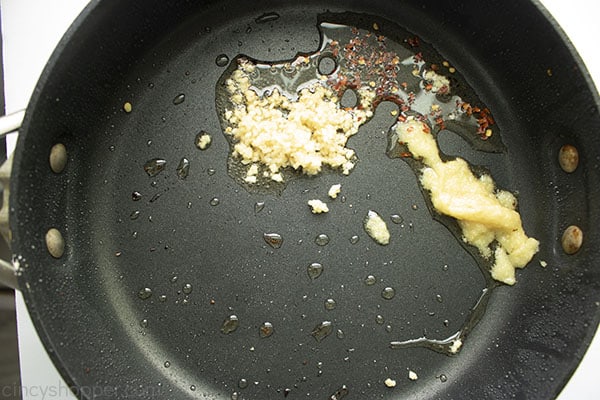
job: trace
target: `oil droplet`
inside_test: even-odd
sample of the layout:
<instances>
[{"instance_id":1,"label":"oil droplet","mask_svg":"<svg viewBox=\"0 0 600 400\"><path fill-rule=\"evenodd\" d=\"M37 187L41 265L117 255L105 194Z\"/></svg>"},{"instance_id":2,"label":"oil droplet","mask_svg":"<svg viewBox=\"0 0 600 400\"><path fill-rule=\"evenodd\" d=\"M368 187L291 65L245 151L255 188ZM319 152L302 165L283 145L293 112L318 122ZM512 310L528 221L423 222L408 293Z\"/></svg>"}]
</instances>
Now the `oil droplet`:
<instances>
[{"instance_id":1,"label":"oil droplet","mask_svg":"<svg viewBox=\"0 0 600 400\"><path fill-rule=\"evenodd\" d=\"M180 180L181 179L185 179L188 177L190 168L190 162L187 158L183 157L180 161L177 167L177 174Z\"/></svg>"},{"instance_id":2,"label":"oil droplet","mask_svg":"<svg viewBox=\"0 0 600 400\"><path fill-rule=\"evenodd\" d=\"M142 319L140 322L140 327L143 328L147 328L148 324L148 320L146 319Z\"/></svg>"},{"instance_id":3,"label":"oil droplet","mask_svg":"<svg viewBox=\"0 0 600 400\"><path fill-rule=\"evenodd\" d=\"M269 12L261 15L255 19L256 24L260 24L274 21L280 18L279 14L275 12Z\"/></svg>"},{"instance_id":4,"label":"oil droplet","mask_svg":"<svg viewBox=\"0 0 600 400\"><path fill-rule=\"evenodd\" d=\"M447 382L447 378L448 379L446 375L445 374L441 374L439 377L439 378L442 383Z\"/></svg>"},{"instance_id":5,"label":"oil droplet","mask_svg":"<svg viewBox=\"0 0 600 400\"><path fill-rule=\"evenodd\" d=\"M353 235L350 239L350 243L352 244L356 244L358 243L360 238L359 237L358 235Z\"/></svg>"},{"instance_id":6,"label":"oil droplet","mask_svg":"<svg viewBox=\"0 0 600 400\"><path fill-rule=\"evenodd\" d=\"M371 286L375 284L376 282L376 277L373 275L369 275L364 279L364 283L368 286Z\"/></svg>"},{"instance_id":7,"label":"oil droplet","mask_svg":"<svg viewBox=\"0 0 600 400\"><path fill-rule=\"evenodd\" d=\"M264 233L263 236L264 241L270 246L275 249L279 249L282 245L283 243L283 239L281 235L276 233Z\"/></svg>"},{"instance_id":8,"label":"oil droplet","mask_svg":"<svg viewBox=\"0 0 600 400\"><path fill-rule=\"evenodd\" d=\"M392 326L388 324L385 328L386 332L391 333L393 329L393 327Z\"/></svg>"},{"instance_id":9,"label":"oil droplet","mask_svg":"<svg viewBox=\"0 0 600 400\"><path fill-rule=\"evenodd\" d=\"M259 334L261 338L266 338L272 335L274 331L273 325L269 322L265 322L260 326L259 330Z\"/></svg>"},{"instance_id":10,"label":"oil droplet","mask_svg":"<svg viewBox=\"0 0 600 400\"><path fill-rule=\"evenodd\" d=\"M375 320L377 324L382 325L385 321L384 317L381 315L377 315L375 319Z\"/></svg>"},{"instance_id":11,"label":"oil droplet","mask_svg":"<svg viewBox=\"0 0 600 400\"><path fill-rule=\"evenodd\" d=\"M181 93L174 97L172 101L173 104L176 105L182 104L185 100L185 94Z\"/></svg>"},{"instance_id":12,"label":"oil droplet","mask_svg":"<svg viewBox=\"0 0 600 400\"><path fill-rule=\"evenodd\" d=\"M342 339L345 338L345 333L340 329L339 328L336 332L336 336L338 339Z\"/></svg>"},{"instance_id":13,"label":"oil droplet","mask_svg":"<svg viewBox=\"0 0 600 400\"><path fill-rule=\"evenodd\" d=\"M241 378L238 382L238 386L240 389L244 389L244 388L248 387L248 383L247 379L243 378Z\"/></svg>"},{"instance_id":14,"label":"oil droplet","mask_svg":"<svg viewBox=\"0 0 600 400\"><path fill-rule=\"evenodd\" d=\"M220 67L224 67L228 65L229 61L229 57L225 54L221 54L217 56L215 60L216 65Z\"/></svg>"},{"instance_id":15,"label":"oil droplet","mask_svg":"<svg viewBox=\"0 0 600 400\"><path fill-rule=\"evenodd\" d=\"M152 295L152 290L150 289L151 288L145 287L138 292L138 297L143 300L150 298Z\"/></svg>"},{"instance_id":16,"label":"oil droplet","mask_svg":"<svg viewBox=\"0 0 600 400\"><path fill-rule=\"evenodd\" d=\"M140 192L136 191L135 191L133 192L132 193L132 200L134 201L138 201L142 198L142 194Z\"/></svg>"},{"instance_id":17,"label":"oil droplet","mask_svg":"<svg viewBox=\"0 0 600 400\"><path fill-rule=\"evenodd\" d=\"M171 277L170 281L172 282L170 283L176 283L178 279L178 276L174 275L175 276Z\"/></svg>"},{"instance_id":18,"label":"oil droplet","mask_svg":"<svg viewBox=\"0 0 600 400\"><path fill-rule=\"evenodd\" d=\"M239 400L239 393L237 392L233 392L231 395L231 400Z\"/></svg>"},{"instance_id":19,"label":"oil droplet","mask_svg":"<svg viewBox=\"0 0 600 400\"><path fill-rule=\"evenodd\" d=\"M398 214L392 214L390 218L392 222L396 224L400 224L404 221L403 218L403 217Z\"/></svg>"},{"instance_id":20,"label":"oil droplet","mask_svg":"<svg viewBox=\"0 0 600 400\"><path fill-rule=\"evenodd\" d=\"M443 299L441 295L437 294L436 296L436 300L440 303L444 302L443 301Z\"/></svg>"},{"instance_id":21,"label":"oil droplet","mask_svg":"<svg viewBox=\"0 0 600 400\"><path fill-rule=\"evenodd\" d=\"M395 295L395 290L391 287L387 287L383 289L381 295L384 299L388 300L392 299Z\"/></svg>"},{"instance_id":22,"label":"oil droplet","mask_svg":"<svg viewBox=\"0 0 600 400\"><path fill-rule=\"evenodd\" d=\"M170 361L165 361L164 363L164 367L167 368L169 368L171 365Z\"/></svg>"},{"instance_id":23,"label":"oil droplet","mask_svg":"<svg viewBox=\"0 0 600 400\"><path fill-rule=\"evenodd\" d=\"M130 215L130 219L132 220L134 220L138 219L139 215L140 215L140 211L138 210L133 211Z\"/></svg>"},{"instance_id":24,"label":"oil droplet","mask_svg":"<svg viewBox=\"0 0 600 400\"><path fill-rule=\"evenodd\" d=\"M336 301L332 298L328 298L327 300L326 298L324 305L325 309L329 310L333 310L335 309L337 305Z\"/></svg>"},{"instance_id":25,"label":"oil droplet","mask_svg":"<svg viewBox=\"0 0 600 400\"><path fill-rule=\"evenodd\" d=\"M220 204L220 200L216 197L215 197L211 199L209 203L212 206L216 206Z\"/></svg>"},{"instance_id":26,"label":"oil droplet","mask_svg":"<svg viewBox=\"0 0 600 400\"><path fill-rule=\"evenodd\" d=\"M333 329L333 327L331 321L324 321L317 325L316 325L311 334L317 341L318 342L320 342L332 333Z\"/></svg>"},{"instance_id":27,"label":"oil droplet","mask_svg":"<svg viewBox=\"0 0 600 400\"><path fill-rule=\"evenodd\" d=\"M314 280L321 276L321 275L323 271L323 265L319 263L311 263L307 268L307 273L310 279Z\"/></svg>"},{"instance_id":28,"label":"oil droplet","mask_svg":"<svg viewBox=\"0 0 600 400\"><path fill-rule=\"evenodd\" d=\"M207 174L210 176L214 175L216 172L217 171L213 168L208 168L207 170Z\"/></svg>"},{"instance_id":29,"label":"oil droplet","mask_svg":"<svg viewBox=\"0 0 600 400\"><path fill-rule=\"evenodd\" d=\"M167 300L167 296L163 294L164 295L160 295L159 297L159 301L161 302L165 302Z\"/></svg>"},{"instance_id":30,"label":"oil droplet","mask_svg":"<svg viewBox=\"0 0 600 400\"><path fill-rule=\"evenodd\" d=\"M192 284L188 283L187 283L183 286L182 291L185 294L190 294L192 292L193 288Z\"/></svg>"},{"instance_id":31,"label":"oil droplet","mask_svg":"<svg viewBox=\"0 0 600 400\"><path fill-rule=\"evenodd\" d=\"M229 334L233 332L237 329L239 325L239 321L237 316L235 315L231 315L225 319L221 327L221 332L225 334Z\"/></svg>"},{"instance_id":32,"label":"oil droplet","mask_svg":"<svg viewBox=\"0 0 600 400\"><path fill-rule=\"evenodd\" d=\"M324 246L328 244L330 240L329 236L328 236L325 234L320 234L316 237L315 242L316 244L320 246Z\"/></svg>"},{"instance_id":33,"label":"oil droplet","mask_svg":"<svg viewBox=\"0 0 600 400\"><path fill-rule=\"evenodd\" d=\"M163 193L157 193L148 201L151 203L152 203L158 200L162 194Z\"/></svg>"},{"instance_id":34,"label":"oil droplet","mask_svg":"<svg viewBox=\"0 0 600 400\"><path fill-rule=\"evenodd\" d=\"M144 169L148 176L153 177L157 175L162 171L165 169L166 164L166 160L158 158L157 158L147 161L144 165Z\"/></svg>"},{"instance_id":35,"label":"oil droplet","mask_svg":"<svg viewBox=\"0 0 600 400\"><path fill-rule=\"evenodd\" d=\"M191 391L195 391L196 390L196 386L194 385L190 385L190 389Z\"/></svg>"},{"instance_id":36,"label":"oil droplet","mask_svg":"<svg viewBox=\"0 0 600 400\"><path fill-rule=\"evenodd\" d=\"M264 209L265 205L265 202L263 201L258 201L260 202L256 202L254 206L254 210L255 214L259 213L260 212Z\"/></svg>"}]
</instances>

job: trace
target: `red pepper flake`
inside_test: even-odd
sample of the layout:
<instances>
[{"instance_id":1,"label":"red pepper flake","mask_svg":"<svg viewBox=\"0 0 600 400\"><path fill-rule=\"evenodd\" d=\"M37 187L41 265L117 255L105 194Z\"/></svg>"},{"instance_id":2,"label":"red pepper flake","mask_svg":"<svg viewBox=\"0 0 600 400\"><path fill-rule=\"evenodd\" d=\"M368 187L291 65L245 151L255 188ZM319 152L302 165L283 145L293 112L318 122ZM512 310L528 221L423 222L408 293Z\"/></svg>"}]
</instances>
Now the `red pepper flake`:
<instances>
[{"instance_id":1,"label":"red pepper flake","mask_svg":"<svg viewBox=\"0 0 600 400\"><path fill-rule=\"evenodd\" d=\"M401 157L406 158L410 158L412 157L412 153L411 153L407 151L408 152L401 152L400 155Z\"/></svg>"},{"instance_id":2,"label":"red pepper flake","mask_svg":"<svg viewBox=\"0 0 600 400\"><path fill-rule=\"evenodd\" d=\"M420 44L420 40L418 36L414 36L405 40L406 43L410 46L414 48L414 47L418 47Z\"/></svg>"},{"instance_id":3,"label":"red pepper flake","mask_svg":"<svg viewBox=\"0 0 600 400\"><path fill-rule=\"evenodd\" d=\"M445 129L445 123L442 117L436 117L434 121L439 128L441 130Z\"/></svg>"}]
</instances>

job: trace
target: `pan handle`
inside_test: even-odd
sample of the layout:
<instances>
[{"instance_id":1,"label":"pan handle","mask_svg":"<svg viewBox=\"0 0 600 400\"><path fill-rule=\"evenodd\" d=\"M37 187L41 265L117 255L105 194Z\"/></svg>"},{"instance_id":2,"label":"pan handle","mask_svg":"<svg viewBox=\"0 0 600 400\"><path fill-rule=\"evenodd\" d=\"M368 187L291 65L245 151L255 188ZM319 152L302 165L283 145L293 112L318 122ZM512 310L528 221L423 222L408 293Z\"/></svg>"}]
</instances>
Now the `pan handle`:
<instances>
[{"instance_id":1,"label":"pan handle","mask_svg":"<svg viewBox=\"0 0 600 400\"><path fill-rule=\"evenodd\" d=\"M10 195L9 191L11 174L13 159L12 153L0 168L0 184L2 187L2 205L0 209L0 233L6 242L10 246L12 234L11 233L9 223L9 199ZM15 289L17 288L16 269L12 263L12 262L0 259L0 283Z\"/></svg>"},{"instance_id":2,"label":"pan handle","mask_svg":"<svg viewBox=\"0 0 600 400\"><path fill-rule=\"evenodd\" d=\"M10 195L9 190L13 159L12 153L5 162L0 167L0 184L2 187L2 205L0 209L0 233L9 245L11 241L11 233L9 225L9 199ZM24 117L25 111L22 110L0 118L0 138L9 133L17 131L21 126ZM16 269L12 262L0 259L0 283L14 289L18 289L18 284L17 280Z\"/></svg>"},{"instance_id":3,"label":"pan handle","mask_svg":"<svg viewBox=\"0 0 600 400\"><path fill-rule=\"evenodd\" d=\"M10 262L0 259L0 283L13 289L18 290L18 284L15 266Z\"/></svg>"},{"instance_id":4,"label":"pan handle","mask_svg":"<svg viewBox=\"0 0 600 400\"><path fill-rule=\"evenodd\" d=\"M15 132L21 127L25 114L25 110L20 110L13 113L0 117L0 138L4 137L5 135L10 133Z\"/></svg>"}]
</instances>

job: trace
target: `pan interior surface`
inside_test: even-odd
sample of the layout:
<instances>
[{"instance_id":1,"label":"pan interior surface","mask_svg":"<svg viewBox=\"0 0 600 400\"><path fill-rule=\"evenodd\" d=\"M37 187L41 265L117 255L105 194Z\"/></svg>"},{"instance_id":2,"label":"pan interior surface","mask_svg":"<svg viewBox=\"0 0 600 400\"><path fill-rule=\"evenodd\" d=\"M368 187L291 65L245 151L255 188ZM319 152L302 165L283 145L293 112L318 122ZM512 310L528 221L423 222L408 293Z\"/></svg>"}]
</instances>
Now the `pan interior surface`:
<instances>
[{"instance_id":1,"label":"pan interior surface","mask_svg":"<svg viewBox=\"0 0 600 400\"><path fill-rule=\"evenodd\" d=\"M292 398L550 398L556 396L578 363L598 324L599 279L595 258L598 191L597 137L588 133L599 131L598 96L591 92L580 63L533 4L386 2L307 3L265 2L250 8L242 2L227 1L197 5L180 2L139 6L135 2L97 3L89 7L54 55L31 104L15 162L12 230L25 298L37 328L55 363L75 392L86 398L138 397L251 399ZM390 341L422 338L446 339L461 329L489 282L468 250L431 213L412 170L403 160L386 157L387 135L396 106L386 101L349 142L360 159L350 176L329 170L319 176L293 179L281 193L251 193L230 178L227 161L230 150L216 111L215 88L229 61L242 54L273 63L317 50L321 41L316 18L325 13L354 12L382 29L393 24L415 34L453 64L493 113L507 150L500 153L478 152L451 131L439 134L442 151L490 170L499 187L517 193L526 231L541 241L540 251L527 268L518 272L516 285L494 287L482 319L473 328L458 355L450 356L423 348L389 349ZM370 209L385 217L392 239L388 246L379 246L365 233L362 222ZM560 246L562 231L571 223L583 228L586 243L576 255L565 255ZM575 173L565 175L556 162L559 147L568 143L579 148L581 161ZM44 234L56 227L65 239L65 253L56 259L46 251ZM51 146L65 144L68 160L63 172L52 172L47 161ZM316 198L327 199L331 209L328 214L312 215L306 201ZM194 141L202 130L213 138L209 147L201 151ZM342 183L340 198L326 198L329 187ZM385 385L387 377L398 382L394 388ZM282 239L274 243L264 239L275 234ZM116 33L107 26L123 26Z\"/></svg>"}]
</instances>

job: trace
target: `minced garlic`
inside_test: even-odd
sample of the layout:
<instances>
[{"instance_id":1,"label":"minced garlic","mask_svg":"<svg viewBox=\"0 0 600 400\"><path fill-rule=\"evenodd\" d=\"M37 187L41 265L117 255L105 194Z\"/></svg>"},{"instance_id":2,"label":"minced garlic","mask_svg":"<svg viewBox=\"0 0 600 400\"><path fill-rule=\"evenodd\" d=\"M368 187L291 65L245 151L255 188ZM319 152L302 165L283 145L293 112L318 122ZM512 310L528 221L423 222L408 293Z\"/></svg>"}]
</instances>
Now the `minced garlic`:
<instances>
[{"instance_id":1,"label":"minced garlic","mask_svg":"<svg viewBox=\"0 0 600 400\"><path fill-rule=\"evenodd\" d=\"M372 116L372 111L360 109L342 109L338 98L333 91L318 82L301 90L295 100L274 88L270 94L259 94L251 85L250 76L255 66L248 61L239 65L226 82L230 102L233 108L225 111L225 118L230 125L224 131L233 138L233 157L240 157L242 165L259 165L265 176L279 182L283 181L282 169L290 167L308 175L317 175L325 165L340 170L348 175L354 166L356 158L354 150L346 147L347 139L358 131L359 126ZM247 174L246 182L251 182L257 174Z\"/></svg>"},{"instance_id":2,"label":"minced garlic","mask_svg":"<svg viewBox=\"0 0 600 400\"><path fill-rule=\"evenodd\" d=\"M456 354L462 346L462 344L463 344L461 339L455 339L449 349L452 354Z\"/></svg>"},{"instance_id":3,"label":"minced garlic","mask_svg":"<svg viewBox=\"0 0 600 400\"><path fill-rule=\"evenodd\" d=\"M380 245L385 245L389 244L390 237L390 233L385 222L377 212L369 210L364 220L364 228L368 235Z\"/></svg>"},{"instance_id":4,"label":"minced garlic","mask_svg":"<svg viewBox=\"0 0 600 400\"><path fill-rule=\"evenodd\" d=\"M431 83L432 87L430 92L435 93L446 90L450 87L450 82L448 78L442 75L438 74L434 70L429 70L425 72L424 77L425 80Z\"/></svg>"},{"instance_id":5,"label":"minced garlic","mask_svg":"<svg viewBox=\"0 0 600 400\"><path fill-rule=\"evenodd\" d=\"M418 376L414 371L410 370L409 370L408 374L408 378L411 380L416 381L418 378Z\"/></svg>"},{"instance_id":6,"label":"minced garlic","mask_svg":"<svg viewBox=\"0 0 600 400\"><path fill-rule=\"evenodd\" d=\"M333 199L337 198L337 197L341 191L341 184L335 184L331 186L328 192L328 196Z\"/></svg>"},{"instance_id":7,"label":"minced garlic","mask_svg":"<svg viewBox=\"0 0 600 400\"><path fill-rule=\"evenodd\" d=\"M384 383L386 387L391 388L395 387L397 383L396 380L390 378L386 378L388 379L385 379Z\"/></svg>"},{"instance_id":8,"label":"minced garlic","mask_svg":"<svg viewBox=\"0 0 600 400\"><path fill-rule=\"evenodd\" d=\"M329 209L327 204L322 201L318 199L313 199L308 201L308 204L311 208L312 213L315 214L325 213L329 212Z\"/></svg>"},{"instance_id":9,"label":"minced garlic","mask_svg":"<svg viewBox=\"0 0 600 400\"><path fill-rule=\"evenodd\" d=\"M209 147L212 142L212 138L211 135L205 132L202 132L197 136L196 141L196 146L201 150L205 150Z\"/></svg>"},{"instance_id":10,"label":"minced garlic","mask_svg":"<svg viewBox=\"0 0 600 400\"><path fill-rule=\"evenodd\" d=\"M396 131L399 141L406 145L415 158L421 159L424 165L421 177L421 185L430 192L433 206L440 213L455 218L462 230L464 241L478 248L480 255L489 260L493 253L494 261L491 271L492 278L510 285L515 284L515 268L523 268L538 251L539 243L536 239L527 237L523 229L520 216L516 209L516 199L511 193L504 191L497 191L490 175L475 177L466 161L460 158L445 162L440 158L437 143L426 123L412 119L397 124Z\"/></svg>"}]
</instances>

